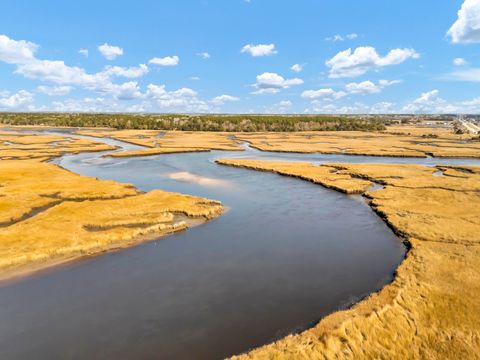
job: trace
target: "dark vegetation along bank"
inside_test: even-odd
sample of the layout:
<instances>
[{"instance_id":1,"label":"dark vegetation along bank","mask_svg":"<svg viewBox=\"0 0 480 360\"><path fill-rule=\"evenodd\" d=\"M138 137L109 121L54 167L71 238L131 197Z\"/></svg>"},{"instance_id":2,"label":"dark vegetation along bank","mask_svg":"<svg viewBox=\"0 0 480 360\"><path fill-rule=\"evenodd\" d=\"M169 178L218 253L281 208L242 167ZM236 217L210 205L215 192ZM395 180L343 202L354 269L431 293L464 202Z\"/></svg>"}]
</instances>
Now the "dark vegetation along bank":
<instances>
[{"instance_id":1,"label":"dark vegetation along bank","mask_svg":"<svg viewBox=\"0 0 480 360\"><path fill-rule=\"evenodd\" d=\"M6 125L32 125L82 127L108 127L120 129L150 129L194 131L243 131L247 132L264 131L334 131L363 130L368 131L385 129L384 121L380 119L365 119L337 116L292 116L270 115L172 115L136 114L84 114L62 113L0 113L0 123Z\"/></svg>"}]
</instances>

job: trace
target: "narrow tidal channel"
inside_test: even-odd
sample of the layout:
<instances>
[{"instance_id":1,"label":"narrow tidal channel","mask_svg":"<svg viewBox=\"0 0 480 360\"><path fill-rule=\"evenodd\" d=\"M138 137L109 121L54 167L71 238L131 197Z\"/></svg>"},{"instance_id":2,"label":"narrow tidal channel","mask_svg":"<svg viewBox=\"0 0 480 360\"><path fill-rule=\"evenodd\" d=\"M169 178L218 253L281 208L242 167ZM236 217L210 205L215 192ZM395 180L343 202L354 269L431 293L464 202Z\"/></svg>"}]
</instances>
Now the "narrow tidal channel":
<instances>
[{"instance_id":1,"label":"narrow tidal channel","mask_svg":"<svg viewBox=\"0 0 480 360\"><path fill-rule=\"evenodd\" d=\"M190 230L129 249L81 260L0 288L0 359L218 359L245 351L313 325L324 316L357 301L390 281L405 252L404 246L359 197L352 197L300 180L272 174L216 165L213 160L220 157L246 156L255 157L256 152L249 150L245 153L218 152L178 154L139 158L102 158L100 154L65 155L57 163L79 174L131 183L143 190L162 189L201 196L221 201L229 210L219 218Z\"/></svg>"}]
</instances>

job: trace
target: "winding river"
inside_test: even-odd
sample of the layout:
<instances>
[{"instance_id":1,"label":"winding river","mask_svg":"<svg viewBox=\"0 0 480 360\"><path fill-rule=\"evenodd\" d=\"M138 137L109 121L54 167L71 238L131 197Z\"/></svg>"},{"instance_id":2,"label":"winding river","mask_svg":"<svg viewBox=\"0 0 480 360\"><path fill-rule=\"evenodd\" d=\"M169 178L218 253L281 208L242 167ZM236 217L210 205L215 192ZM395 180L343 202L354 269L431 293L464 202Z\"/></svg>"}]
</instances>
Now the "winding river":
<instances>
[{"instance_id":1,"label":"winding river","mask_svg":"<svg viewBox=\"0 0 480 360\"><path fill-rule=\"evenodd\" d=\"M132 158L104 158L102 153L66 155L56 161L62 167L83 175L131 183L142 190L163 189L220 200L229 209L222 217L186 231L128 249L85 259L28 277L0 289L0 359L218 359L239 353L309 327L331 312L347 307L391 281L395 270L404 257L405 249L401 242L359 196L348 196L305 181L274 174L216 165L214 159L233 157L321 162L349 162L418 163L429 165L440 163L477 164L477 159L407 159L336 155L265 153L247 147L245 152L188 153ZM134 150L136 146L105 138L107 143Z\"/></svg>"}]
</instances>

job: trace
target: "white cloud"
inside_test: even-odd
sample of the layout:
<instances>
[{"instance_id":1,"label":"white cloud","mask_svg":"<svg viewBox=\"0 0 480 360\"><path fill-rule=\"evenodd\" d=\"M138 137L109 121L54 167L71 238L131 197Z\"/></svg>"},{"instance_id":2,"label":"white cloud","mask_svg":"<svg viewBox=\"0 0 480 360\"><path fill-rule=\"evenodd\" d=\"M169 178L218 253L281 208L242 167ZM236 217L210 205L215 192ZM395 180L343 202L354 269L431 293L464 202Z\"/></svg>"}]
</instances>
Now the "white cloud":
<instances>
[{"instance_id":1,"label":"white cloud","mask_svg":"<svg viewBox=\"0 0 480 360\"><path fill-rule=\"evenodd\" d=\"M301 96L308 99L313 100L317 99L328 100L337 100L347 95L347 93L343 91L336 91L331 88L321 88L323 89L313 90L307 90L302 92Z\"/></svg>"},{"instance_id":2,"label":"white cloud","mask_svg":"<svg viewBox=\"0 0 480 360\"><path fill-rule=\"evenodd\" d=\"M142 94L138 85L136 81L129 81L131 82L126 82L122 84L112 84L104 90L109 93L115 98L121 100L132 100L138 98L142 96Z\"/></svg>"},{"instance_id":3,"label":"white cloud","mask_svg":"<svg viewBox=\"0 0 480 360\"><path fill-rule=\"evenodd\" d=\"M293 106L292 102L288 100L283 100L278 103L279 108L280 107L284 107L284 108L288 107L286 108Z\"/></svg>"},{"instance_id":4,"label":"white cloud","mask_svg":"<svg viewBox=\"0 0 480 360\"><path fill-rule=\"evenodd\" d=\"M456 58L453 60L453 64L456 66L462 66L467 64L466 60L463 58Z\"/></svg>"},{"instance_id":5,"label":"white cloud","mask_svg":"<svg viewBox=\"0 0 480 360\"><path fill-rule=\"evenodd\" d=\"M101 97L91 98L93 97L89 97L82 99L68 99L60 101L56 101L52 102L52 110L60 112L126 112L126 109L112 99L108 99Z\"/></svg>"},{"instance_id":6,"label":"white cloud","mask_svg":"<svg viewBox=\"0 0 480 360\"><path fill-rule=\"evenodd\" d=\"M113 60L117 57L123 55L123 49L117 46L113 46L106 43L102 44L104 45L97 46L99 51L102 55L104 57L108 60Z\"/></svg>"},{"instance_id":7,"label":"white cloud","mask_svg":"<svg viewBox=\"0 0 480 360\"><path fill-rule=\"evenodd\" d=\"M346 85L345 88L349 93L354 94L366 94L379 93L384 88L396 84L401 83L401 80L391 80L393 81L385 80L379 80L377 85L369 80L357 83L352 82Z\"/></svg>"},{"instance_id":8,"label":"white cloud","mask_svg":"<svg viewBox=\"0 0 480 360\"><path fill-rule=\"evenodd\" d=\"M422 93L419 97L409 104L403 107L403 111L407 113L439 113L448 112L451 108L446 106L446 101L439 96L439 91L436 89L426 92Z\"/></svg>"},{"instance_id":9,"label":"white cloud","mask_svg":"<svg viewBox=\"0 0 480 360\"><path fill-rule=\"evenodd\" d=\"M237 101L240 99L237 97L233 96L224 94L216 97L212 99L212 103L213 103L216 105L222 105L226 102L232 102Z\"/></svg>"},{"instance_id":10,"label":"white cloud","mask_svg":"<svg viewBox=\"0 0 480 360\"><path fill-rule=\"evenodd\" d=\"M134 77L138 77L145 73L145 65L141 65L137 68L106 67L103 71L93 74L86 73L84 69L77 67L71 67L67 65L62 61L37 60L31 63L18 66L16 72L30 79L37 79L51 82L62 85L78 86L101 93L109 94L118 99L128 100L140 97L141 95L139 88L136 82L128 82L120 84L111 83L111 76Z\"/></svg>"},{"instance_id":11,"label":"white cloud","mask_svg":"<svg viewBox=\"0 0 480 360\"><path fill-rule=\"evenodd\" d=\"M327 41L338 42L342 41L351 40L357 39L359 37L358 34L354 33L350 33L350 34L343 35L337 34L331 37L328 37L324 39Z\"/></svg>"},{"instance_id":12,"label":"white cloud","mask_svg":"<svg viewBox=\"0 0 480 360\"><path fill-rule=\"evenodd\" d=\"M480 82L480 68L468 68L470 69L458 70L450 73L443 77L444 79L449 80L461 81L472 82Z\"/></svg>"},{"instance_id":13,"label":"white cloud","mask_svg":"<svg viewBox=\"0 0 480 360\"><path fill-rule=\"evenodd\" d=\"M162 58L156 57L155 57L149 60L149 64L152 64L160 66L175 66L179 64L179 60L180 60L178 56L167 56Z\"/></svg>"},{"instance_id":14,"label":"white cloud","mask_svg":"<svg viewBox=\"0 0 480 360\"><path fill-rule=\"evenodd\" d=\"M294 72L298 73L302 71L303 70L303 66L297 63L297 64L292 65L290 69Z\"/></svg>"},{"instance_id":15,"label":"white cloud","mask_svg":"<svg viewBox=\"0 0 480 360\"><path fill-rule=\"evenodd\" d=\"M464 101L462 103L463 105L468 106L475 106L480 108L480 97L476 97L476 98L470 100Z\"/></svg>"},{"instance_id":16,"label":"white cloud","mask_svg":"<svg viewBox=\"0 0 480 360\"><path fill-rule=\"evenodd\" d=\"M345 91L341 90L337 91L331 88L324 88L316 90L306 90L300 95L304 98L311 100L311 104L312 108L306 110L321 113L382 113L393 112L393 107L389 105L390 108L386 109L386 102L378 103L375 107L366 105L358 102L348 106L339 106L333 103L333 102L341 99L350 94L359 94L363 95L368 94L379 93L383 88L402 82L399 80L380 80L376 83L369 81L365 81L357 83L350 83L345 85Z\"/></svg>"},{"instance_id":17,"label":"white cloud","mask_svg":"<svg viewBox=\"0 0 480 360\"><path fill-rule=\"evenodd\" d=\"M18 41L2 36L0 40L0 61L16 64L16 73L28 78L53 83L57 86L40 85L35 91L54 96L65 95L75 86L99 93L103 96L95 97L87 97L83 99L70 99L52 102L50 109L58 111L103 111L122 112L137 111L198 112L210 112L212 102L201 100L193 89L183 88L173 91L167 91L164 85L160 86L150 84L144 94L135 80L122 83L115 83L111 80L116 77L133 78L138 78L148 73L149 69L147 65L143 64L131 67L107 66L100 72L90 74L80 67L67 65L62 60L47 60L37 59L34 55L37 45L24 41ZM0 91L0 107L11 109L25 107L31 110L40 109L32 107L33 94L23 90L13 95ZM178 63L178 57L167 57L154 62L165 64ZM234 97L218 97L217 101L233 101ZM128 104L122 100L134 100L138 101Z\"/></svg>"},{"instance_id":18,"label":"white cloud","mask_svg":"<svg viewBox=\"0 0 480 360\"><path fill-rule=\"evenodd\" d=\"M5 35L0 35L0 61L2 61L11 64L22 64L27 63L35 59L34 54L38 48L38 45L28 41L22 40L17 41L9 38Z\"/></svg>"},{"instance_id":19,"label":"white cloud","mask_svg":"<svg viewBox=\"0 0 480 360\"><path fill-rule=\"evenodd\" d=\"M199 81L200 79L200 77L196 76L191 76L189 79L193 81Z\"/></svg>"},{"instance_id":20,"label":"white cloud","mask_svg":"<svg viewBox=\"0 0 480 360\"><path fill-rule=\"evenodd\" d=\"M33 102L33 94L29 92L24 90L20 90L20 91L12 95L7 94L3 94L4 96L0 98L0 109L18 109L23 108Z\"/></svg>"},{"instance_id":21,"label":"white cloud","mask_svg":"<svg viewBox=\"0 0 480 360\"><path fill-rule=\"evenodd\" d=\"M352 49L348 49L340 52L330 59L326 61L326 65L330 68L329 73L329 78L337 78L356 77L362 75L371 70L380 68L386 66L394 65L402 63L410 58L416 59L421 56L413 49L392 49L386 56L382 57L376 52L375 48L371 47L358 47L352 53Z\"/></svg>"},{"instance_id":22,"label":"white cloud","mask_svg":"<svg viewBox=\"0 0 480 360\"><path fill-rule=\"evenodd\" d=\"M154 111L175 112L192 112L194 113L209 112L212 110L206 102L198 98L198 93L190 88L183 88L173 91L167 91L164 85L160 85L148 84L145 96L148 102L144 107Z\"/></svg>"},{"instance_id":23,"label":"white cloud","mask_svg":"<svg viewBox=\"0 0 480 360\"><path fill-rule=\"evenodd\" d=\"M96 76L87 74L84 69L77 67L71 67L67 65L62 61L56 60L57 61L47 60L36 60L34 61L19 65L15 72L22 75L27 78L32 79L36 79L53 82L59 84L83 85L88 86L92 86L99 80Z\"/></svg>"},{"instance_id":24,"label":"white cloud","mask_svg":"<svg viewBox=\"0 0 480 360\"><path fill-rule=\"evenodd\" d=\"M273 44L257 44L259 45L247 44L249 45L245 45L241 50L241 53L250 53L250 55L254 57L269 56L276 54L278 53L275 49L275 45Z\"/></svg>"},{"instance_id":25,"label":"white cloud","mask_svg":"<svg viewBox=\"0 0 480 360\"><path fill-rule=\"evenodd\" d=\"M381 87L385 87L402 83L404 81L400 80L382 80L384 79L380 80L379 79L378 83Z\"/></svg>"},{"instance_id":26,"label":"white cloud","mask_svg":"<svg viewBox=\"0 0 480 360\"><path fill-rule=\"evenodd\" d=\"M73 87L69 86L46 86L42 85L37 87L37 92L50 96L61 96L69 94Z\"/></svg>"},{"instance_id":27,"label":"white cloud","mask_svg":"<svg viewBox=\"0 0 480 360\"><path fill-rule=\"evenodd\" d=\"M256 82L253 86L259 90L252 93L257 94L273 94L278 92L282 89L289 88L291 86L303 84L303 80L298 78L286 79L279 75L275 73L266 72L260 75L257 75Z\"/></svg>"},{"instance_id":28,"label":"white cloud","mask_svg":"<svg viewBox=\"0 0 480 360\"><path fill-rule=\"evenodd\" d=\"M130 67L128 68L116 66L108 66L101 72L108 76L113 76L129 78L137 78L143 76L149 72L149 68L144 64L141 64L137 67Z\"/></svg>"},{"instance_id":29,"label":"white cloud","mask_svg":"<svg viewBox=\"0 0 480 360\"><path fill-rule=\"evenodd\" d=\"M89 55L89 50L85 48L83 48L79 50L78 53L84 56L84 57L88 57Z\"/></svg>"},{"instance_id":30,"label":"white cloud","mask_svg":"<svg viewBox=\"0 0 480 360\"><path fill-rule=\"evenodd\" d=\"M203 52L196 54L201 57L202 59L206 59L205 60L210 58L212 56L207 52Z\"/></svg>"},{"instance_id":31,"label":"white cloud","mask_svg":"<svg viewBox=\"0 0 480 360\"><path fill-rule=\"evenodd\" d=\"M476 43L480 42L480 0L465 0L458 12L458 17L454 24L450 28L447 33L453 43Z\"/></svg>"},{"instance_id":32,"label":"white cloud","mask_svg":"<svg viewBox=\"0 0 480 360\"><path fill-rule=\"evenodd\" d=\"M289 100L283 100L279 102L265 108L263 112L270 114L279 114L288 113L291 108L294 104Z\"/></svg>"},{"instance_id":33,"label":"white cloud","mask_svg":"<svg viewBox=\"0 0 480 360\"><path fill-rule=\"evenodd\" d=\"M370 81L362 81L364 82L354 83L350 83L345 86L346 90L350 93L357 94L364 94L379 93L381 90L379 86Z\"/></svg>"},{"instance_id":34,"label":"white cloud","mask_svg":"<svg viewBox=\"0 0 480 360\"><path fill-rule=\"evenodd\" d=\"M382 102L376 103L372 105L368 105L360 102L356 102L350 105L346 106L345 105L339 106L331 103L327 104L317 101L312 103L312 107L305 110L305 112L309 113L334 114L388 114L396 112L395 105L394 103L386 102Z\"/></svg>"}]
</instances>

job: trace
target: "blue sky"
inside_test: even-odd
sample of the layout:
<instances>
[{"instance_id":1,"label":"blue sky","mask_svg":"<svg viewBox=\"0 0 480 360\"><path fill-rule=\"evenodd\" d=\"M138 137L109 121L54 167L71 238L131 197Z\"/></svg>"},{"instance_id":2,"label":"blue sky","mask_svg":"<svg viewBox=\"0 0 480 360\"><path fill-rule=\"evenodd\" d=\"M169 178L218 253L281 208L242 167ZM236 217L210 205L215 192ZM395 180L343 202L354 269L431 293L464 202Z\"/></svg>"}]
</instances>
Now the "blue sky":
<instances>
[{"instance_id":1,"label":"blue sky","mask_svg":"<svg viewBox=\"0 0 480 360\"><path fill-rule=\"evenodd\" d=\"M286 1L263 0L103 1L16 1L2 3L0 14L0 111L197 112L256 113L479 113L480 107L480 0L417 1L383 0L308 0Z\"/></svg>"}]
</instances>

